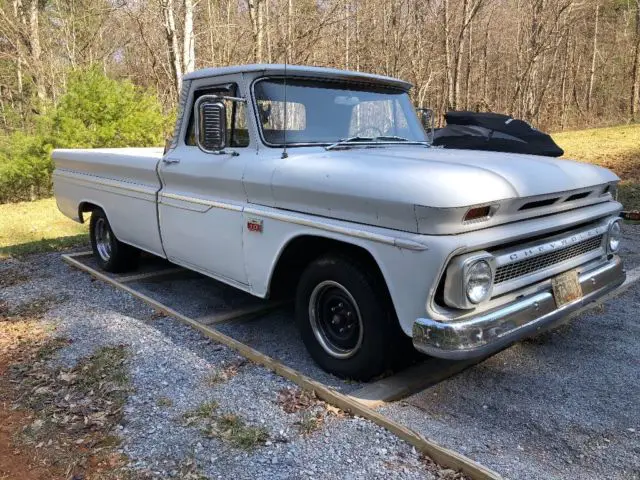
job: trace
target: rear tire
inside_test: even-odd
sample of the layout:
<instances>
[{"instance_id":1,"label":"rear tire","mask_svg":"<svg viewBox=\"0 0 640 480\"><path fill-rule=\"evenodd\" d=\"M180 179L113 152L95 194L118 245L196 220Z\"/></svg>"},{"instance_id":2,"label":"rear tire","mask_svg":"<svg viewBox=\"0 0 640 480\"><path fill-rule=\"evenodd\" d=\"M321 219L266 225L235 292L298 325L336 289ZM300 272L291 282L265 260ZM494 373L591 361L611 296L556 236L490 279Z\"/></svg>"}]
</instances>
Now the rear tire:
<instances>
[{"instance_id":1,"label":"rear tire","mask_svg":"<svg viewBox=\"0 0 640 480\"><path fill-rule=\"evenodd\" d=\"M303 273L298 284L296 299L296 322L302 338L311 356L321 368L340 377L364 381L381 374L393 366L398 355L398 348L404 335L400 329L395 312L380 276L374 269L341 255L330 254L313 261Z\"/></svg>"},{"instance_id":2,"label":"rear tire","mask_svg":"<svg viewBox=\"0 0 640 480\"><path fill-rule=\"evenodd\" d=\"M113 233L105 213L101 209L97 209L92 212L90 223L90 236L93 253L95 258L101 269L113 273L119 273L132 270L137 268L140 251L134 247L120 242Z\"/></svg>"}]
</instances>

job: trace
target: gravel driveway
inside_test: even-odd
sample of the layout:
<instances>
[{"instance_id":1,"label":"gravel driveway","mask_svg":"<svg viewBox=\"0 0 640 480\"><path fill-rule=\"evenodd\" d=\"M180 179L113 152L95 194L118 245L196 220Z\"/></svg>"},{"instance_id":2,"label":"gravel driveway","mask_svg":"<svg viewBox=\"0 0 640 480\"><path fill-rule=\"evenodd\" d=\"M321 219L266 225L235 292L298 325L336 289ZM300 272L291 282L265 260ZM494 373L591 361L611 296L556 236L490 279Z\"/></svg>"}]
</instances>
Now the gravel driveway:
<instances>
[{"instance_id":1,"label":"gravel driveway","mask_svg":"<svg viewBox=\"0 0 640 480\"><path fill-rule=\"evenodd\" d=\"M140 301L64 264L58 253L30 257L22 261L10 260L0 262L0 275L8 275L9 270L27 275L28 279L2 289L0 297L11 308L47 297L56 299L58 304L44 318L56 328L56 335L71 339L73 343L59 352L57 360L69 366L103 346L125 344L131 351L129 367L134 389L125 406L125 419L115 433L122 438L121 450L130 458L132 468L159 478L180 476L186 465L197 465L197 471L207 478L265 479L280 478L437 478L438 469L425 464L414 449L383 429L364 419L326 413L316 429L304 410L286 414L278 400L279 392L295 385L261 367L248 363L228 348L214 343L179 321L159 315ZM215 404L221 414L239 416L247 425L265 430L269 438L251 450L245 450L204 434L198 426L185 422L185 416L203 406ZM219 372L228 370L229 366L234 367L226 379L220 377ZM325 407L316 405L310 413L323 412Z\"/></svg>"}]
</instances>

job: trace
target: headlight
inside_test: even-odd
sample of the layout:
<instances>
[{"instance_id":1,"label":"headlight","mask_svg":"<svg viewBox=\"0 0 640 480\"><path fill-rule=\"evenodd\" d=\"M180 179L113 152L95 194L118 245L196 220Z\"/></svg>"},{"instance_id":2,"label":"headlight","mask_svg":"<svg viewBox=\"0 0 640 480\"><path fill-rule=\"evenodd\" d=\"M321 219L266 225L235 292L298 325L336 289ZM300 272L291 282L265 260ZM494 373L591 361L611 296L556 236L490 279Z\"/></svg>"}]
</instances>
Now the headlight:
<instances>
[{"instance_id":1,"label":"headlight","mask_svg":"<svg viewBox=\"0 0 640 480\"><path fill-rule=\"evenodd\" d=\"M478 304L488 299L491 292L491 288L493 283L493 275L491 267L487 261L483 260L479 260L468 267L465 282L466 295L469 301L475 304Z\"/></svg>"},{"instance_id":2,"label":"headlight","mask_svg":"<svg viewBox=\"0 0 640 480\"><path fill-rule=\"evenodd\" d=\"M619 248L621 241L622 237L621 224L620 220L615 220L609 225L607 245L610 252L616 252Z\"/></svg>"}]
</instances>

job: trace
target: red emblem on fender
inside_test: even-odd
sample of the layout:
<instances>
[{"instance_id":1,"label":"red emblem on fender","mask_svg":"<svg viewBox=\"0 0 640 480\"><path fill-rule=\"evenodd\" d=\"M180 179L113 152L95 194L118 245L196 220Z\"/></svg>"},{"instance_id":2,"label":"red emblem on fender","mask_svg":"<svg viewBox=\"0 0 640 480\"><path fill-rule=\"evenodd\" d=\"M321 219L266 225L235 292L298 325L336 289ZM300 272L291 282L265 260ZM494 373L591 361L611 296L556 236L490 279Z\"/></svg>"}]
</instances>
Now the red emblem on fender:
<instances>
[{"instance_id":1,"label":"red emblem on fender","mask_svg":"<svg viewBox=\"0 0 640 480\"><path fill-rule=\"evenodd\" d=\"M263 221L259 219L249 219L247 223L247 227L250 232L262 233L263 229Z\"/></svg>"}]
</instances>

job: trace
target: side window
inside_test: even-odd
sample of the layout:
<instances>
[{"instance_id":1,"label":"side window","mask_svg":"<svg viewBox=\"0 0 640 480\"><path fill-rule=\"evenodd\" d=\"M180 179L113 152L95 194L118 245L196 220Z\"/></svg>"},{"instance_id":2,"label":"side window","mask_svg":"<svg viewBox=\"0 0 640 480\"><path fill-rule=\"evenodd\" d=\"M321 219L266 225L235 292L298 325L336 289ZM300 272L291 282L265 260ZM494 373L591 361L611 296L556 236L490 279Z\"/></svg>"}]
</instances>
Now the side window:
<instances>
[{"instance_id":1,"label":"side window","mask_svg":"<svg viewBox=\"0 0 640 480\"><path fill-rule=\"evenodd\" d=\"M246 110L246 103L225 100L227 115L227 129L226 133L227 145L230 147L247 147L249 144L249 139ZM236 96L237 88L236 84L198 90L194 93L194 97L191 109L185 142L187 145L196 146L195 135L195 119L196 113L194 109L195 102L200 96L207 95Z\"/></svg>"}]
</instances>

